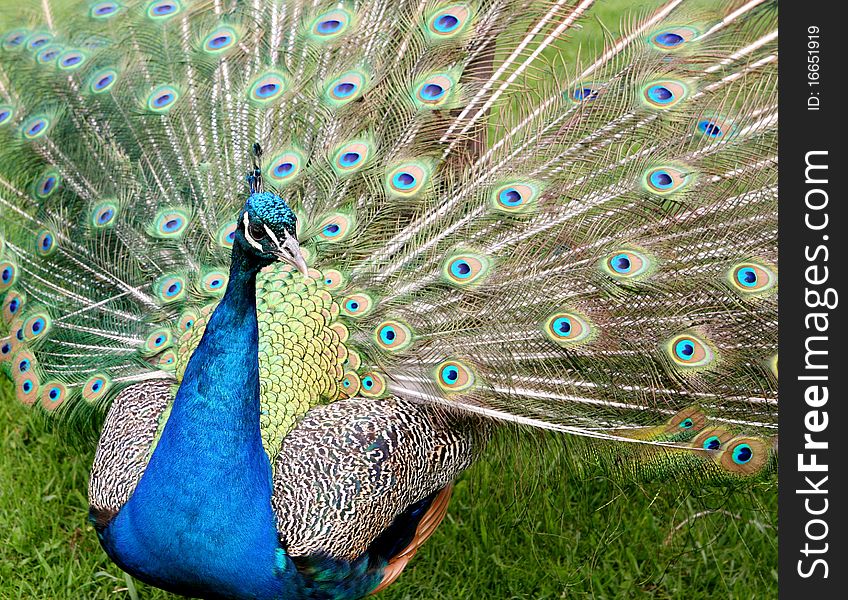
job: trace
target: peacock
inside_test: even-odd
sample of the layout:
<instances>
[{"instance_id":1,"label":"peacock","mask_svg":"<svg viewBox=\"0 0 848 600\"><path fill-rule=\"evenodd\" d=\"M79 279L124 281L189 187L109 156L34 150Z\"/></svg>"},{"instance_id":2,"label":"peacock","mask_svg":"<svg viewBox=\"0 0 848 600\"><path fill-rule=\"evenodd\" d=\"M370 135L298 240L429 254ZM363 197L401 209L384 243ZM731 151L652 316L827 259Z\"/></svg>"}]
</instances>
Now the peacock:
<instances>
[{"instance_id":1,"label":"peacock","mask_svg":"<svg viewBox=\"0 0 848 600\"><path fill-rule=\"evenodd\" d=\"M773 474L777 459L777 14L774 2L671 0L628 18L599 52L566 51L594 0L44 0L20 8L0 41L0 300L0 359L20 402L48 414L60 427L99 436L88 492L91 521L107 556L133 577L184 596L225 599L354 599L378 592L394 581L447 514L452 484L503 427L547 430L566 436L587 463L635 478L681 477L732 484Z\"/></svg>"}]
</instances>

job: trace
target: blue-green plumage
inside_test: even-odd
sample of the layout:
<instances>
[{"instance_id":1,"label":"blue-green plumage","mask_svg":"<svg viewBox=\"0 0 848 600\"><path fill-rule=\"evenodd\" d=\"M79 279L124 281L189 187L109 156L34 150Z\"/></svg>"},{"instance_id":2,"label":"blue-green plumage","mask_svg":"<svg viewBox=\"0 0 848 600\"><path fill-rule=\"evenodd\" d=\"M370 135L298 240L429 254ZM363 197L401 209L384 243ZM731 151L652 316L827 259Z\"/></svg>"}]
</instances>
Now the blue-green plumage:
<instances>
[{"instance_id":1,"label":"blue-green plumage","mask_svg":"<svg viewBox=\"0 0 848 600\"><path fill-rule=\"evenodd\" d=\"M90 429L108 408L88 486L91 513L107 552L129 572L172 591L212 598L357 598L394 579L444 515L451 483L478 453L496 420L583 436L591 459L629 476L676 474L735 479L768 473L775 459L776 397L776 21L771 2L711 3L668 0L655 12L622 21L620 35L597 53L569 49L565 41L593 0L551 2L497 1L226 2L41 0L0 39L0 368L13 380L18 400ZM247 170L250 193L247 203L235 184Z\"/></svg>"},{"instance_id":2,"label":"blue-green plumage","mask_svg":"<svg viewBox=\"0 0 848 600\"><path fill-rule=\"evenodd\" d=\"M227 291L211 318L201 342L191 358L168 420L141 480L130 499L100 534L103 547L124 569L142 579L176 592L190 595L215 593L221 597L245 596L266 599L297 597L294 593L303 583L279 542L271 508L271 468L260 437L258 342L255 295L256 274L264 262L241 242L235 244Z\"/></svg>"},{"instance_id":3,"label":"blue-green plumage","mask_svg":"<svg viewBox=\"0 0 848 600\"><path fill-rule=\"evenodd\" d=\"M207 598L254 598L258 600L286 600L292 598L342 599L359 597L380 582L380 566L391 556L385 549L400 550L408 543L427 501L415 506L364 556L352 562L319 557L301 559L309 574L302 575L281 544L271 504L272 488L271 467L260 436L258 337L255 292L257 272L272 261L273 237L294 231L295 217L283 200L269 192L252 194L244 208L247 218L235 236L228 287L206 327L204 335L190 359L165 426L140 481L127 502L104 527L98 527L98 535L107 554L126 571L143 580L176 593ZM255 229L266 225L272 230L260 240L247 241L252 223Z\"/></svg>"}]
</instances>

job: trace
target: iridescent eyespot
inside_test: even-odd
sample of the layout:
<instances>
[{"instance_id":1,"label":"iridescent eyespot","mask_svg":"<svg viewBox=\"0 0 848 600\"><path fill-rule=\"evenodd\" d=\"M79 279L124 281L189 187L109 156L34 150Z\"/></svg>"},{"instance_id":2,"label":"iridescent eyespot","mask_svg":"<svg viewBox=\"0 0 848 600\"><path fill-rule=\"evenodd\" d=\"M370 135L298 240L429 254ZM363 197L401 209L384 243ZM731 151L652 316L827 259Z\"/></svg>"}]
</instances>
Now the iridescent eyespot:
<instances>
[{"instance_id":1,"label":"iridescent eyespot","mask_svg":"<svg viewBox=\"0 0 848 600\"><path fill-rule=\"evenodd\" d=\"M17 29L7 33L4 37L2 45L4 49L8 50L20 48L23 44L29 34L29 31L24 29Z\"/></svg>"},{"instance_id":2,"label":"iridescent eyespot","mask_svg":"<svg viewBox=\"0 0 848 600\"><path fill-rule=\"evenodd\" d=\"M434 30L440 33L449 32L455 30L459 23L459 20L454 15L446 14L441 16L434 20Z\"/></svg>"},{"instance_id":3,"label":"iridescent eyespot","mask_svg":"<svg viewBox=\"0 0 848 600\"><path fill-rule=\"evenodd\" d=\"M448 360L437 366L435 372L436 382L440 389L446 392L452 393L465 391L471 388L475 382L475 376L473 371L468 366L461 362L456 360Z\"/></svg>"},{"instance_id":4,"label":"iridescent eyespot","mask_svg":"<svg viewBox=\"0 0 848 600\"><path fill-rule=\"evenodd\" d=\"M179 13L183 8L178 0L155 0L147 6L146 14L149 18L155 20L164 20L172 17Z\"/></svg>"},{"instance_id":5,"label":"iridescent eyespot","mask_svg":"<svg viewBox=\"0 0 848 600\"><path fill-rule=\"evenodd\" d=\"M654 32L649 39L651 44L656 48L665 51L676 50L695 38L698 34L697 30L689 27L673 27Z\"/></svg>"},{"instance_id":6,"label":"iridescent eyespot","mask_svg":"<svg viewBox=\"0 0 848 600\"><path fill-rule=\"evenodd\" d=\"M88 57L80 50L67 50L58 57L58 65L61 70L74 70L82 66Z\"/></svg>"},{"instance_id":7,"label":"iridescent eyespot","mask_svg":"<svg viewBox=\"0 0 848 600\"><path fill-rule=\"evenodd\" d=\"M356 165L362 159L362 155L360 153L350 152L346 152L341 154L338 161L338 166L343 167L351 167Z\"/></svg>"},{"instance_id":8,"label":"iridescent eyespot","mask_svg":"<svg viewBox=\"0 0 848 600\"><path fill-rule=\"evenodd\" d=\"M202 46L204 51L209 54L218 55L223 53L233 48L236 44L238 40L238 36L236 32L232 27L226 26L220 26L208 34L204 40Z\"/></svg>"},{"instance_id":9,"label":"iridescent eyespot","mask_svg":"<svg viewBox=\"0 0 848 600\"><path fill-rule=\"evenodd\" d=\"M14 108L10 105L0 105L0 126L9 124L13 120L14 114Z\"/></svg>"},{"instance_id":10,"label":"iridescent eyespot","mask_svg":"<svg viewBox=\"0 0 848 600\"><path fill-rule=\"evenodd\" d=\"M59 407L68 397L68 390L66 386L60 382L55 381L51 381L44 384L41 388L41 404L46 410L51 411Z\"/></svg>"},{"instance_id":11,"label":"iridescent eyespot","mask_svg":"<svg viewBox=\"0 0 848 600\"><path fill-rule=\"evenodd\" d=\"M415 176L411 173L404 171L395 174L391 179L391 183L394 189L400 191L405 191L411 188L415 187L417 181Z\"/></svg>"},{"instance_id":12,"label":"iridescent eyespot","mask_svg":"<svg viewBox=\"0 0 848 600\"><path fill-rule=\"evenodd\" d=\"M718 140L725 137L732 131L732 127L730 123L718 117L712 117L699 120L697 124L697 131L706 138Z\"/></svg>"},{"instance_id":13,"label":"iridescent eyespot","mask_svg":"<svg viewBox=\"0 0 848 600\"><path fill-rule=\"evenodd\" d=\"M25 341L23 322L21 317L14 319L9 328L10 334L10 339L13 344L13 349L20 345L17 343Z\"/></svg>"},{"instance_id":14,"label":"iridescent eyespot","mask_svg":"<svg viewBox=\"0 0 848 600\"><path fill-rule=\"evenodd\" d=\"M711 427L698 434L691 442L691 447L714 452L720 450L724 447L729 440L733 437L731 433L721 428Z\"/></svg>"},{"instance_id":15,"label":"iridescent eyespot","mask_svg":"<svg viewBox=\"0 0 848 600\"><path fill-rule=\"evenodd\" d=\"M3 316L4 320L7 324L20 313L26 304L25 297L15 290L7 292L3 302Z\"/></svg>"},{"instance_id":16,"label":"iridescent eyespot","mask_svg":"<svg viewBox=\"0 0 848 600\"><path fill-rule=\"evenodd\" d=\"M182 333L183 333L191 329L197 322L201 315L194 309L188 308L181 313L177 326L177 330Z\"/></svg>"},{"instance_id":17,"label":"iridescent eyespot","mask_svg":"<svg viewBox=\"0 0 848 600\"><path fill-rule=\"evenodd\" d=\"M482 255L469 253L461 253L452 256L443 264L442 271L442 275L445 281L457 287L465 287L479 284L483 282L488 275L490 268L490 262L488 258Z\"/></svg>"},{"instance_id":18,"label":"iridescent eyespot","mask_svg":"<svg viewBox=\"0 0 848 600\"><path fill-rule=\"evenodd\" d=\"M593 334L593 328L587 319L583 316L573 312L557 312L550 316L544 323L542 329L543 333L551 340L561 345L566 346L588 341Z\"/></svg>"},{"instance_id":19,"label":"iridescent eyespot","mask_svg":"<svg viewBox=\"0 0 848 600\"><path fill-rule=\"evenodd\" d=\"M273 102L281 98L283 94L287 91L289 84L288 78L285 74L275 71L265 73L254 79L249 88L248 93L248 98L255 103L266 104Z\"/></svg>"},{"instance_id":20,"label":"iridescent eyespot","mask_svg":"<svg viewBox=\"0 0 848 600\"><path fill-rule=\"evenodd\" d=\"M25 358L16 361L15 366L17 373L24 373L31 368L30 360Z\"/></svg>"},{"instance_id":21,"label":"iridescent eyespot","mask_svg":"<svg viewBox=\"0 0 848 600\"><path fill-rule=\"evenodd\" d=\"M52 327L52 321L47 313L39 312L27 317L23 325L23 334L25 339L30 340L35 340L45 337Z\"/></svg>"},{"instance_id":22,"label":"iridescent eyespot","mask_svg":"<svg viewBox=\"0 0 848 600\"><path fill-rule=\"evenodd\" d=\"M16 381L16 396L19 401L26 405L33 405L38 397L40 386L40 381L38 377L35 373L30 372L27 375L19 377Z\"/></svg>"},{"instance_id":23,"label":"iridescent eyespot","mask_svg":"<svg viewBox=\"0 0 848 600\"><path fill-rule=\"evenodd\" d=\"M651 186L658 191L664 191L672 187L674 181L672 176L667 172L663 170L656 170L651 172L648 178Z\"/></svg>"},{"instance_id":24,"label":"iridescent eyespot","mask_svg":"<svg viewBox=\"0 0 848 600\"><path fill-rule=\"evenodd\" d=\"M217 243L222 247L227 249L232 248L235 237L235 232L237 228L237 223L233 221L226 223L219 228L216 237Z\"/></svg>"},{"instance_id":25,"label":"iridescent eyespot","mask_svg":"<svg viewBox=\"0 0 848 600\"><path fill-rule=\"evenodd\" d=\"M44 229L40 231L36 237L35 251L42 256L49 256L53 254L57 247L55 235L52 231Z\"/></svg>"},{"instance_id":26,"label":"iridescent eyespot","mask_svg":"<svg viewBox=\"0 0 848 600\"><path fill-rule=\"evenodd\" d=\"M702 448L709 450L716 450L720 449L721 445L721 441L719 437L715 435L713 435L705 438L702 444Z\"/></svg>"},{"instance_id":27,"label":"iridescent eyespot","mask_svg":"<svg viewBox=\"0 0 848 600\"><path fill-rule=\"evenodd\" d=\"M379 397L385 393L387 387L385 378L381 374L374 372L365 373L361 378L361 394L366 397L373 398Z\"/></svg>"},{"instance_id":28,"label":"iridescent eyespot","mask_svg":"<svg viewBox=\"0 0 848 600\"><path fill-rule=\"evenodd\" d=\"M89 90L93 93L98 94L107 92L113 87L117 80L118 74L116 70L112 69L103 69L93 74L89 80Z\"/></svg>"},{"instance_id":29,"label":"iridescent eyespot","mask_svg":"<svg viewBox=\"0 0 848 600\"><path fill-rule=\"evenodd\" d=\"M184 298L187 292L184 277L176 275L167 275L162 277L154 284L154 288L157 298L163 303L175 302Z\"/></svg>"},{"instance_id":30,"label":"iridescent eyespot","mask_svg":"<svg viewBox=\"0 0 848 600\"><path fill-rule=\"evenodd\" d=\"M706 342L694 335L690 334L684 334L676 336L666 343L666 349L673 361L678 366L688 368L705 367L714 361L714 351Z\"/></svg>"},{"instance_id":31,"label":"iridescent eyespot","mask_svg":"<svg viewBox=\"0 0 848 600\"><path fill-rule=\"evenodd\" d=\"M93 402L103 397L112 386L112 381L105 373L97 373L88 378L82 387L82 395L84 399L90 402Z\"/></svg>"},{"instance_id":32,"label":"iridescent eyespot","mask_svg":"<svg viewBox=\"0 0 848 600\"><path fill-rule=\"evenodd\" d=\"M162 114L169 112L175 105L180 97L179 91L174 87L170 85L162 85L153 89L148 96L146 105L149 110L155 113Z\"/></svg>"},{"instance_id":33,"label":"iridescent eyespot","mask_svg":"<svg viewBox=\"0 0 848 600\"><path fill-rule=\"evenodd\" d=\"M328 269L323 272L322 282L328 290L334 291L341 288L346 282L344 277L340 271L333 269Z\"/></svg>"},{"instance_id":34,"label":"iridescent eyespot","mask_svg":"<svg viewBox=\"0 0 848 600\"><path fill-rule=\"evenodd\" d=\"M740 443L735 446L732 451L732 459L737 464L744 464L750 461L753 457L753 450L749 444L745 443Z\"/></svg>"},{"instance_id":35,"label":"iridescent eyespot","mask_svg":"<svg viewBox=\"0 0 848 600\"><path fill-rule=\"evenodd\" d=\"M89 13L90 17L96 19L108 19L115 15L121 7L117 2L111 1L101 1L103 2L98 2L91 6Z\"/></svg>"},{"instance_id":36,"label":"iridescent eyespot","mask_svg":"<svg viewBox=\"0 0 848 600\"><path fill-rule=\"evenodd\" d=\"M205 293L217 295L223 294L226 288L228 280L228 273L223 270L215 270L206 272L206 274L202 276L200 283L200 289Z\"/></svg>"},{"instance_id":37,"label":"iridescent eyespot","mask_svg":"<svg viewBox=\"0 0 848 600\"><path fill-rule=\"evenodd\" d=\"M312 23L310 27L311 39L317 42L324 42L336 39L346 32L352 20L352 15L346 9L335 9L318 16Z\"/></svg>"},{"instance_id":38,"label":"iridescent eyespot","mask_svg":"<svg viewBox=\"0 0 848 600\"><path fill-rule=\"evenodd\" d=\"M332 163L334 170L338 175L343 176L359 171L366 165L371 155L371 143L364 141L353 141L340 146L333 155Z\"/></svg>"},{"instance_id":39,"label":"iridescent eyespot","mask_svg":"<svg viewBox=\"0 0 848 600\"><path fill-rule=\"evenodd\" d=\"M430 40L436 42L449 39L453 39L466 31L471 20L472 13L469 5L465 3L457 3L437 9L435 12L426 19L426 32Z\"/></svg>"},{"instance_id":40,"label":"iridescent eyespot","mask_svg":"<svg viewBox=\"0 0 848 600\"><path fill-rule=\"evenodd\" d=\"M281 185L285 184L295 179L302 171L305 160L303 152L298 149L291 148L271 159L266 170L266 175L268 179L276 184Z\"/></svg>"},{"instance_id":41,"label":"iridescent eyespot","mask_svg":"<svg viewBox=\"0 0 848 600\"><path fill-rule=\"evenodd\" d=\"M37 362L35 355L30 351L25 349L18 352L12 359L12 375L14 379L29 372L36 368Z\"/></svg>"},{"instance_id":42,"label":"iridescent eyespot","mask_svg":"<svg viewBox=\"0 0 848 600\"><path fill-rule=\"evenodd\" d=\"M184 210L180 209L166 209L160 211L155 218L151 228L150 232L154 237L167 238L173 238L180 237L185 231L188 225L189 217L188 213Z\"/></svg>"},{"instance_id":43,"label":"iridescent eyespot","mask_svg":"<svg viewBox=\"0 0 848 600\"><path fill-rule=\"evenodd\" d=\"M354 223L353 216L345 213L333 213L322 220L319 225L318 239L323 241L332 242L339 242L346 238L352 230Z\"/></svg>"},{"instance_id":44,"label":"iridescent eyespot","mask_svg":"<svg viewBox=\"0 0 848 600\"><path fill-rule=\"evenodd\" d=\"M512 182L498 186L494 190L491 197L491 204L498 211L510 213L519 213L526 212L534 207L534 203L539 195L540 187L536 183L518 182Z\"/></svg>"},{"instance_id":45,"label":"iridescent eyespot","mask_svg":"<svg viewBox=\"0 0 848 600\"><path fill-rule=\"evenodd\" d=\"M689 439L691 435L703 429L707 422L707 416L698 408L693 406L685 408L677 413L669 419L665 426L664 432L674 439Z\"/></svg>"},{"instance_id":46,"label":"iridescent eyespot","mask_svg":"<svg viewBox=\"0 0 848 600\"><path fill-rule=\"evenodd\" d=\"M668 195L681 190L684 187L690 184L693 178L690 171L676 166L669 165L652 168L646 171L643 177L643 184L646 190L654 194L661 195Z\"/></svg>"},{"instance_id":47,"label":"iridescent eyespot","mask_svg":"<svg viewBox=\"0 0 848 600\"><path fill-rule=\"evenodd\" d=\"M353 70L345 73L326 84L324 90L324 98L327 103L334 106L341 106L347 104L360 97L368 84L368 77L365 72Z\"/></svg>"},{"instance_id":48,"label":"iridescent eyespot","mask_svg":"<svg viewBox=\"0 0 848 600\"><path fill-rule=\"evenodd\" d=\"M46 46L36 54L36 62L41 65L48 65L54 63L63 50L63 46L52 44L47 46Z\"/></svg>"},{"instance_id":49,"label":"iridescent eyespot","mask_svg":"<svg viewBox=\"0 0 848 600\"><path fill-rule=\"evenodd\" d=\"M361 381L358 375L353 371L345 371L340 385L341 391L346 397L353 397L361 390Z\"/></svg>"},{"instance_id":50,"label":"iridescent eyespot","mask_svg":"<svg viewBox=\"0 0 848 600\"><path fill-rule=\"evenodd\" d=\"M0 293L11 287L16 282L18 273L16 264L7 259L3 260L0 260Z\"/></svg>"},{"instance_id":51,"label":"iridescent eyespot","mask_svg":"<svg viewBox=\"0 0 848 600\"><path fill-rule=\"evenodd\" d=\"M404 197L412 197L422 192L426 187L429 182L432 170L432 167L424 161L410 161L398 165L390 169L386 175L385 184L385 188L388 193L393 196Z\"/></svg>"},{"instance_id":52,"label":"iridescent eyespot","mask_svg":"<svg viewBox=\"0 0 848 600\"><path fill-rule=\"evenodd\" d=\"M628 253L621 253L612 257L609 261L609 267L619 274L629 274L634 269L639 269L638 260L638 256L635 261Z\"/></svg>"},{"instance_id":53,"label":"iridescent eyespot","mask_svg":"<svg viewBox=\"0 0 848 600\"><path fill-rule=\"evenodd\" d=\"M38 363L35 359L35 355L28 350L19 351L12 360L12 376L16 377L30 371L35 368Z\"/></svg>"},{"instance_id":54,"label":"iridescent eyespot","mask_svg":"<svg viewBox=\"0 0 848 600\"><path fill-rule=\"evenodd\" d=\"M774 291L777 281L776 271L771 268L759 263L751 262L746 262L735 265L729 272L728 278L733 288L742 295L761 295L768 292Z\"/></svg>"},{"instance_id":55,"label":"iridescent eyespot","mask_svg":"<svg viewBox=\"0 0 848 600\"><path fill-rule=\"evenodd\" d=\"M37 116L26 120L23 124L21 130L23 137L28 140L32 140L41 137L47 133L51 125L50 121L47 117Z\"/></svg>"},{"instance_id":56,"label":"iridescent eyespot","mask_svg":"<svg viewBox=\"0 0 848 600\"><path fill-rule=\"evenodd\" d=\"M571 100L577 103L588 102L597 99L600 92L594 85L582 84L573 89L569 92L566 93Z\"/></svg>"},{"instance_id":57,"label":"iridescent eyespot","mask_svg":"<svg viewBox=\"0 0 848 600\"><path fill-rule=\"evenodd\" d=\"M688 88L682 82L671 80L653 81L642 88L642 99L644 104L649 107L665 109L670 108L676 105L686 98L688 94Z\"/></svg>"},{"instance_id":58,"label":"iridescent eyespot","mask_svg":"<svg viewBox=\"0 0 848 600\"><path fill-rule=\"evenodd\" d=\"M118 213L118 208L115 203L106 201L98 204L91 210L89 224L96 229L108 228L114 226L116 217Z\"/></svg>"},{"instance_id":59,"label":"iridescent eyespot","mask_svg":"<svg viewBox=\"0 0 848 600\"><path fill-rule=\"evenodd\" d=\"M453 95L452 91L455 85L455 81L449 73L440 73L432 75L421 81L415 87L413 93L413 98L416 102L419 108L438 108L446 105Z\"/></svg>"},{"instance_id":60,"label":"iridescent eyespot","mask_svg":"<svg viewBox=\"0 0 848 600\"><path fill-rule=\"evenodd\" d=\"M315 26L314 32L319 35L327 36L338 32L342 27L343 23L337 19L324 19Z\"/></svg>"},{"instance_id":61,"label":"iridescent eyespot","mask_svg":"<svg viewBox=\"0 0 848 600\"><path fill-rule=\"evenodd\" d=\"M355 293L344 298L341 303L341 309L344 314L351 317L361 317L369 313L373 307L374 303L373 299L368 294L362 293Z\"/></svg>"},{"instance_id":62,"label":"iridescent eyespot","mask_svg":"<svg viewBox=\"0 0 848 600\"><path fill-rule=\"evenodd\" d=\"M652 260L645 255L635 250L620 250L610 254L601 262L601 268L608 274L618 279L639 279L649 274L652 267Z\"/></svg>"},{"instance_id":63,"label":"iridescent eyespot","mask_svg":"<svg viewBox=\"0 0 848 600\"><path fill-rule=\"evenodd\" d=\"M175 216L171 217L170 214L167 219L163 221L162 226L162 233L174 233L179 231L183 226L184 228L184 223L181 216Z\"/></svg>"},{"instance_id":64,"label":"iridescent eyespot","mask_svg":"<svg viewBox=\"0 0 848 600\"><path fill-rule=\"evenodd\" d=\"M43 173L40 177L35 180L33 184L33 195L39 200L43 200L51 196L58 188L61 181L61 178L57 170L49 169Z\"/></svg>"},{"instance_id":65,"label":"iridescent eyespot","mask_svg":"<svg viewBox=\"0 0 848 600\"><path fill-rule=\"evenodd\" d=\"M41 49L52 41L53 37L51 34L44 32L39 32L31 35L27 41L27 49L33 52L37 51Z\"/></svg>"},{"instance_id":66,"label":"iridescent eyespot","mask_svg":"<svg viewBox=\"0 0 848 600\"><path fill-rule=\"evenodd\" d=\"M149 355L158 353L172 345L173 341L172 334L168 328L158 328L151 332L147 337L142 348L144 353Z\"/></svg>"},{"instance_id":67,"label":"iridescent eyespot","mask_svg":"<svg viewBox=\"0 0 848 600\"><path fill-rule=\"evenodd\" d=\"M155 365L160 369L167 371L171 371L176 368L177 358L177 354L172 350L167 350L155 359Z\"/></svg>"},{"instance_id":68,"label":"iridescent eyespot","mask_svg":"<svg viewBox=\"0 0 848 600\"><path fill-rule=\"evenodd\" d=\"M273 172L277 177L284 177L289 175L294 169L294 164L290 161L284 161L274 167Z\"/></svg>"},{"instance_id":69,"label":"iridescent eyespot","mask_svg":"<svg viewBox=\"0 0 848 600\"><path fill-rule=\"evenodd\" d=\"M715 459L727 472L743 475L751 475L757 473L767 464L769 457L768 447L762 439L751 437L736 437L727 441L723 449Z\"/></svg>"},{"instance_id":70,"label":"iridescent eyespot","mask_svg":"<svg viewBox=\"0 0 848 600\"><path fill-rule=\"evenodd\" d=\"M413 337L411 329L405 324L399 321L391 320L382 323L376 327L374 337L376 343L380 349L392 352L398 352L408 347L413 342Z\"/></svg>"}]
</instances>

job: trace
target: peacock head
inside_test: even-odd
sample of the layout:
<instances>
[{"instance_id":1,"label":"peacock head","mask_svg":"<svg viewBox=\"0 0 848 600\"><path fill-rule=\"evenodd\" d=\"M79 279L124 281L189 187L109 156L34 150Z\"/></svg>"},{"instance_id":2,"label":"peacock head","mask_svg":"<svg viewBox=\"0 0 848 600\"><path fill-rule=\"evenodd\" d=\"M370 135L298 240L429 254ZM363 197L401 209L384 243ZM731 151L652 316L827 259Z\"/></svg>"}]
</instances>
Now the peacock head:
<instances>
[{"instance_id":1,"label":"peacock head","mask_svg":"<svg viewBox=\"0 0 848 600\"><path fill-rule=\"evenodd\" d=\"M280 260L289 264L306 276L308 269L296 238L296 215L282 198L270 192L254 192L248 198L243 209L234 240L241 245L243 249L252 255L264 266Z\"/></svg>"}]
</instances>

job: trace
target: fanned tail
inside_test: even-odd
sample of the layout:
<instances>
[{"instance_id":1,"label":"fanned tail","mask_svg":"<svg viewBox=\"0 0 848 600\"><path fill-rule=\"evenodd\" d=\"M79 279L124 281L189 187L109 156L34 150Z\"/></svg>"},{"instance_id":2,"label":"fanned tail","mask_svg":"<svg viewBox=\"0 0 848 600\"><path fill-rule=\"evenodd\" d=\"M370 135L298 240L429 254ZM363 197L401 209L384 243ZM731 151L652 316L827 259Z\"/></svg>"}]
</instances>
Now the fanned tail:
<instances>
[{"instance_id":1,"label":"fanned tail","mask_svg":"<svg viewBox=\"0 0 848 600\"><path fill-rule=\"evenodd\" d=\"M634 438L659 444L694 446L728 471L755 472L771 462L772 444L766 437L776 428L776 32L773 8L753 1L721 15L689 13L676 1L633 23L585 68L544 59L544 46L555 43L587 3L534 16L537 24L489 79L465 79L465 107L446 123L434 152L445 161L494 107L501 119L492 148L467 167L451 169L449 159L431 176L432 196L363 262L339 268L347 282L341 308L352 320L352 343L378 368L362 380L372 391L455 405L504 420L612 441ZM699 424L648 436L621 429L674 419L689 405L697 405L710 416ZM721 427L729 433L700 439L707 427ZM723 457L736 451L741 465Z\"/></svg>"},{"instance_id":2,"label":"fanned tail","mask_svg":"<svg viewBox=\"0 0 848 600\"><path fill-rule=\"evenodd\" d=\"M276 424L275 399L310 382L287 417L341 395L396 396L449 405L504 420L593 438L599 453L624 452L649 467L751 474L773 464L772 436L777 422L776 371L777 30L775 5L757 0L732 3L723 9L674 0L627 21L595 56L571 50L567 39L594 8L592 0L450 2L258 3L162 1L37 7L25 26L4 34L0 78L0 193L5 235L0 273L8 335L0 348L21 400L85 420L128 384L150 378L177 378L194 333L226 285L229 246L255 141L264 147L263 180L295 207L313 279L302 283L279 267L260 284L264 357L293 351L302 371L264 366L263 397ZM305 336L323 340L319 347L302 342Z\"/></svg>"}]
</instances>

